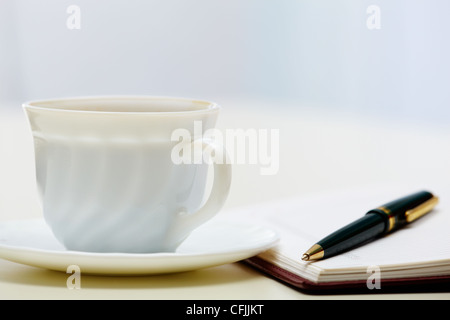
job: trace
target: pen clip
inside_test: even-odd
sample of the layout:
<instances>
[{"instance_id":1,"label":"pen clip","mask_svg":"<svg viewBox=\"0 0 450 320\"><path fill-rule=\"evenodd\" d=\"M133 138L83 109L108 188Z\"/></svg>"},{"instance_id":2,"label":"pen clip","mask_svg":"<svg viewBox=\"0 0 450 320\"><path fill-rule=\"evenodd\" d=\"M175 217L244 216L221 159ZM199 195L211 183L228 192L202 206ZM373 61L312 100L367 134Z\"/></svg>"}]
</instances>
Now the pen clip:
<instances>
[{"instance_id":1,"label":"pen clip","mask_svg":"<svg viewBox=\"0 0 450 320\"><path fill-rule=\"evenodd\" d=\"M438 203L439 199L438 197L434 196L433 197L414 208L411 209L405 212L405 217L407 222L409 223L421 217L433 209L434 206Z\"/></svg>"}]
</instances>

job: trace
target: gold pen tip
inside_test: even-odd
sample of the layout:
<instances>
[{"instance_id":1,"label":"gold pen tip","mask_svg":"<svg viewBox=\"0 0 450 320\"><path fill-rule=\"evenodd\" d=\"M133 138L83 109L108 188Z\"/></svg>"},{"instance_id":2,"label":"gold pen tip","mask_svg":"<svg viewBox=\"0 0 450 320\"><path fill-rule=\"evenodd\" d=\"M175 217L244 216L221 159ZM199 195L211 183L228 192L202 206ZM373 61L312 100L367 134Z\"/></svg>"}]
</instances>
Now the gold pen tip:
<instances>
[{"instance_id":1,"label":"gold pen tip","mask_svg":"<svg viewBox=\"0 0 450 320\"><path fill-rule=\"evenodd\" d=\"M302 260L306 261L317 260L322 259L324 256L324 251L320 244L315 244L308 250L304 254L303 253Z\"/></svg>"}]
</instances>

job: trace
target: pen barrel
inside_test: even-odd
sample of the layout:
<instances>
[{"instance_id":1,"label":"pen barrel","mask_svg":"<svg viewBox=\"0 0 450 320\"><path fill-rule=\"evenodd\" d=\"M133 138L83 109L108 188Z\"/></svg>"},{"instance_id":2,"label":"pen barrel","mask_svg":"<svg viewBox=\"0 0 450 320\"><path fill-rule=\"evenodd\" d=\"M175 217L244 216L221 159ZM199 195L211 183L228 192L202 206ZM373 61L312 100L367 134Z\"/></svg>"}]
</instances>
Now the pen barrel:
<instances>
[{"instance_id":1,"label":"pen barrel","mask_svg":"<svg viewBox=\"0 0 450 320\"><path fill-rule=\"evenodd\" d=\"M336 231L320 241L319 244L324 250L324 258L327 258L345 251L372 240L382 234L383 234L385 226L385 221L383 217L378 214L368 214Z\"/></svg>"},{"instance_id":2,"label":"pen barrel","mask_svg":"<svg viewBox=\"0 0 450 320\"><path fill-rule=\"evenodd\" d=\"M384 219L385 228L383 233L388 233L414 220L420 216L431 210L433 206L437 203L437 199L429 191L421 191L388 203L375 209L369 211L367 214L377 214ZM420 214L413 214L418 213Z\"/></svg>"},{"instance_id":3,"label":"pen barrel","mask_svg":"<svg viewBox=\"0 0 450 320\"><path fill-rule=\"evenodd\" d=\"M388 203L383 206L377 208L369 211L366 215L331 234L317 243L304 254L305 259L302 257L303 260L315 260L330 257L363 244L398 228L407 223L414 221L433 209L438 202L438 198L427 191L421 191Z\"/></svg>"}]
</instances>

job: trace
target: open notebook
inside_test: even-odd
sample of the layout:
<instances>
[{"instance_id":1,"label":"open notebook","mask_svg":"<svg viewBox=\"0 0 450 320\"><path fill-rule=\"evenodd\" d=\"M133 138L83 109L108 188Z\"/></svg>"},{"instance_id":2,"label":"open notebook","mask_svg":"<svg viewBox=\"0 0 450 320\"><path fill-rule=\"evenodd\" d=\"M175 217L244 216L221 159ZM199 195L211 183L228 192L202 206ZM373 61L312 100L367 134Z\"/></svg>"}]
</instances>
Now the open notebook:
<instances>
[{"instance_id":1,"label":"open notebook","mask_svg":"<svg viewBox=\"0 0 450 320\"><path fill-rule=\"evenodd\" d=\"M371 287L376 289L376 285L382 288L419 285L423 286L442 285L450 287L450 202L444 198L450 193L440 194L434 190L428 190L440 198L439 204L428 214L399 230L384 237L337 256L313 262L301 261L302 254L312 245L337 229L359 218L369 210L401 197L420 190L410 190L402 188L378 189L373 188L336 192L325 195L306 195L280 201L235 209L228 212L230 218L250 221L270 227L279 232L280 241L277 246L246 261L252 265L271 275L296 287L311 290L358 289L369 290L368 282L372 283Z\"/></svg>"}]
</instances>

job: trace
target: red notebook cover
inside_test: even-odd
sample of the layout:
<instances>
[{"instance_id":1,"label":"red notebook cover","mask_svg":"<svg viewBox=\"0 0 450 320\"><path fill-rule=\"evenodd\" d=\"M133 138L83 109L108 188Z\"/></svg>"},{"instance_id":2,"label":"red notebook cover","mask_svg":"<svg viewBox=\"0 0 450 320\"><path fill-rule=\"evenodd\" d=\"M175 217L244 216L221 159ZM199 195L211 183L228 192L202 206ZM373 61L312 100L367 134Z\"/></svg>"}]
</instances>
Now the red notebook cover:
<instances>
[{"instance_id":1,"label":"red notebook cover","mask_svg":"<svg viewBox=\"0 0 450 320\"><path fill-rule=\"evenodd\" d=\"M366 293L370 294L392 292L392 293L409 292L450 292L450 275L444 276L398 278L394 279L380 279L380 289L369 289L366 280L350 281L328 282L315 283L283 269L265 260L256 256L243 261L246 263L258 269L264 273L294 288L308 293L315 294L348 293Z\"/></svg>"}]
</instances>

